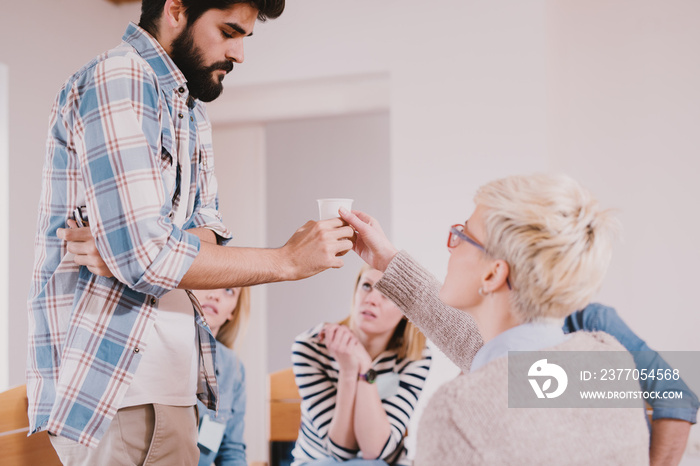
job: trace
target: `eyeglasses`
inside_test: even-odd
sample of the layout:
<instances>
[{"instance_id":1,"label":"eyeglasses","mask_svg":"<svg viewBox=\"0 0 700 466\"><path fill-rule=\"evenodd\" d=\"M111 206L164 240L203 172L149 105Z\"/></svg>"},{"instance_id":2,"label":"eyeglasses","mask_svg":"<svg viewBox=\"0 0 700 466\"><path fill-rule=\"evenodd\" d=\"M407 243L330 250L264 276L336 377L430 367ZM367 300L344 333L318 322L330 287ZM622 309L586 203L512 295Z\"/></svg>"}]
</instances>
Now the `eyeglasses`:
<instances>
[{"instance_id":1,"label":"eyeglasses","mask_svg":"<svg viewBox=\"0 0 700 466\"><path fill-rule=\"evenodd\" d=\"M464 225L460 224L456 224L451 226L448 237L447 244L448 249L451 250L457 247L463 241L468 243L474 246L483 252L486 253L485 247L476 240L468 236L464 232ZM512 290L512 288L508 277L506 277L506 282L509 290Z\"/></svg>"},{"instance_id":2,"label":"eyeglasses","mask_svg":"<svg viewBox=\"0 0 700 466\"><path fill-rule=\"evenodd\" d=\"M463 241L467 242L471 244L481 250L485 252L484 246L464 233L464 225L460 224L456 224L451 227L448 238L447 245L448 249L453 249L459 245Z\"/></svg>"}]
</instances>

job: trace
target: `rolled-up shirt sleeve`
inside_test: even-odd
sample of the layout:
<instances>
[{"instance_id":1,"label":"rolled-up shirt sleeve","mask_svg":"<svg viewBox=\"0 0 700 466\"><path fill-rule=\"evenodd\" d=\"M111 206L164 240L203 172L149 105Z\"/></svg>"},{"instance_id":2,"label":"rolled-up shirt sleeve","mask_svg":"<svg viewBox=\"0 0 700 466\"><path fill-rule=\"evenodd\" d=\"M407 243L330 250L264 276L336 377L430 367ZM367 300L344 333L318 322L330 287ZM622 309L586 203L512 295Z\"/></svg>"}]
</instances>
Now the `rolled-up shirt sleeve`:
<instances>
[{"instance_id":1,"label":"rolled-up shirt sleeve","mask_svg":"<svg viewBox=\"0 0 700 466\"><path fill-rule=\"evenodd\" d=\"M78 156L91 229L98 250L109 269L117 279L136 291L156 296L160 296L177 286L198 254L200 243L199 238L174 225L169 218L173 206L161 170L162 132L163 118L169 118L168 109L162 107L159 88L155 77L144 70L136 60L126 57L113 57L97 63L93 72L84 74L91 83L77 83L73 92L79 93L82 86L87 92L76 100L77 104L72 108L74 148Z\"/></svg>"},{"instance_id":2,"label":"rolled-up shirt sleeve","mask_svg":"<svg viewBox=\"0 0 700 466\"><path fill-rule=\"evenodd\" d=\"M617 339L632 355L637 369L647 371L653 374L660 373L673 373L673 367L657 352L649 347L619 316L614 308L591 302L585 309L577 311L566 318L563 329L567 333L583 330L588 331L600 331L608 333ZM659 377L639 378L640 388L645 392L671 393L670 397L651 397L646 400L653 409L652 419L672 418L686 421L693 424L697 423L697 414L700 404L697 396L679 375L677 379Z\"/></svg>"}]
</instances>

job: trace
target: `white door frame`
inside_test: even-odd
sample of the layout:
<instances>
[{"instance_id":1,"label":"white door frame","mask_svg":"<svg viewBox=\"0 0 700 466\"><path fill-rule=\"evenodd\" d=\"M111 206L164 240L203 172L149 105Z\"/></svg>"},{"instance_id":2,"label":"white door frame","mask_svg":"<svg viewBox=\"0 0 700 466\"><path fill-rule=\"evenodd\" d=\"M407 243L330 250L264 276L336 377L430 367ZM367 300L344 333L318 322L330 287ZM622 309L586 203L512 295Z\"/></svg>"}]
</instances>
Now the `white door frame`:
<instances>
[{"instance_id":1,"label":"white door frame","mask_svg":"<svg viewBox=\"0 0 700 466\"><path fill-rule=\"evenodd\" d=\"M326 116L360 114L390 110L390 80L387 74L347 76L299 81L245 86L234 86L226 89L220 98L207 105L208 116L214 125L233 124L270 123L274 121L321 117Z\"/></svg>"},{"instance_id":2,"label":"white door frame","mask_svg":"<svg viewBox=\"0 0 700 466\"><path fill-rule=\"evenodd\" d=\"M0 216L3 220L0 224L0 391L7 389L9 384L9 264L8 226L10 222L9 215L9 76L8 67L0 62Z\"/></svg>"}]
</instances>

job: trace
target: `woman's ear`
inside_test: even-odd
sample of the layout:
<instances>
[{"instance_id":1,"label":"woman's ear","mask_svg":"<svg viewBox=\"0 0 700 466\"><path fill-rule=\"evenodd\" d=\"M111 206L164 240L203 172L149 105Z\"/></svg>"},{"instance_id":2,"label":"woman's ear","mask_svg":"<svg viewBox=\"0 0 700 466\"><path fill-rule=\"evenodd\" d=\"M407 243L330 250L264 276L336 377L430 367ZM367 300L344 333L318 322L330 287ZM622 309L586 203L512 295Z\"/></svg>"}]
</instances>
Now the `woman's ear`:
<instances>
[{"instance_id":1,"label":"woman's ear","mask_svg":"<svg viewBox=\"0 0 700 466\"><path fill-rule=\"evenodd\" d=\"M502 287L507 286L507 280L510 273L509 266L507 262L503 260L494 260L491 265L483 281L482 288L484 293L488 294L498 290Z\"/></svg>"}]
</instances>

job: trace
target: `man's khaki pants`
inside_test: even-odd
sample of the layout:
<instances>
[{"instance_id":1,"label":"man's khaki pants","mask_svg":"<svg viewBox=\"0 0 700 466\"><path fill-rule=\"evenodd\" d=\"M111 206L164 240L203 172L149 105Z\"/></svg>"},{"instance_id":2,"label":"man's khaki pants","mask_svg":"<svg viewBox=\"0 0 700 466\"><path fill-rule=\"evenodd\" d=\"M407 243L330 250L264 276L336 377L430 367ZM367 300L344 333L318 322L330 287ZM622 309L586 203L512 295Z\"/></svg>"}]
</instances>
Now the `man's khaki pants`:
<instances>
[{"instance_id":1,"label":"man's khaki pants","mask_svg":"<svg viewBox=\"0 0 700 466\"><path fill-rule=\"evenodd\" d=\"M195 406L183 407L151 404L119 409L108 429L96 448L90 448L63 437L50 435L51 442L64 466L126 466L143 465L192 466L197 465L199 458L197 423L198 424L197 410Z\"/></svg>"}]
</instances>

